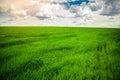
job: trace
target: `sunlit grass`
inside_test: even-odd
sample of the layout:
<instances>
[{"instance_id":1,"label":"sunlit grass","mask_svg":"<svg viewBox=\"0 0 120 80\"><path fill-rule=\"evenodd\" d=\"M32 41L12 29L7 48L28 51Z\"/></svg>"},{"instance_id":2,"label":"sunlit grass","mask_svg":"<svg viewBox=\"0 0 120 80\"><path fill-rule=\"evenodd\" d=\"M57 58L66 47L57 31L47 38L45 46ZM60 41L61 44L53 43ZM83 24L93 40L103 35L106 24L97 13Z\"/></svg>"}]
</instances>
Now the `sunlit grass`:
<instances>
[{"instance_id":1,"label":"sunlit grass","mask_svg":"<svg viewBox=\"0 0 120 80\"><path fill-rule=\"evenodd\" d=\"M63 28L51 27L1 27L0 30L0 65L1 63L0 70L0 80L120 80L119 73L120 75L120 48L119 50L120 44L120 29L106 29L100 28L102 29L96 28L67 28L61 27Z\"/></svg>"}]
</instances>

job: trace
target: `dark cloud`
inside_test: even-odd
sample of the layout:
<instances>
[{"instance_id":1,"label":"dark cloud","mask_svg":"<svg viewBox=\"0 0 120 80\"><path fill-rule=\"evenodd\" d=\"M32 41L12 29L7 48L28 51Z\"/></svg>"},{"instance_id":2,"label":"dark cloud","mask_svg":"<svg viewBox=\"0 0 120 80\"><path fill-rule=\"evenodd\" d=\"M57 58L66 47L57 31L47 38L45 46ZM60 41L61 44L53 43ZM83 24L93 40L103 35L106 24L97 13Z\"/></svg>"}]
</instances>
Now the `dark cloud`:
<instances>
[{"instance_id":1,"label":"dark cloud","mask_svg":"<svg viewBox=\"0 0 120 80\"><path fill-rule=\"evenodd\" d=\"M101 9L101 6L95 2L91 2L88 4L90 8L92 11L96 11Z\"/></svg>"},{"instance_id":2,"label":"dark cloud","mask_svg":"<svg viewBox=\"0 0 120 80\"><path fill-rule=\"evenodd\" d=\"M101 0L105 2L102 9L101 15L114 16L112 15L120 14L120 0Z\"/></svg>"},{"instance_id":3,"label":"dark cloud","mask_svg":"<svg viewBox=\"0 0 120 80\"><path fill-rule=\"evenodd\" d=\"M1 11L0 12L0 18L6 16L6 13L5 13Z\"/></svg>"},{"instance_id":4,"label":"dark cloud","mask_svg":"<svg viewBox=\"0 0 120 80\"><path fill-rule=\"evenodd\" d=\"M92 11L96 11L101 10L101 11L100 15L113 16L119 14L120 14L120 0L90 0L89 4L89 8L90 7Z\"/></svg>"}]
</instances>

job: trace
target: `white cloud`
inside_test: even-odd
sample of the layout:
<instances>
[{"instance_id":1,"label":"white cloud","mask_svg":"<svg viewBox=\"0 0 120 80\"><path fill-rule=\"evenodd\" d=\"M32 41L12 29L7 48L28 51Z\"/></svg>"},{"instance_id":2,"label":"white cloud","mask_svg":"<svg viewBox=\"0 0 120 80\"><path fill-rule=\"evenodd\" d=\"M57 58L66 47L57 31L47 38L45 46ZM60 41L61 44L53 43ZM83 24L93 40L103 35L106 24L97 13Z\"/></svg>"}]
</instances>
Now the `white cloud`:
<instances>
[{"instance_id":1,"label":"white cloud","mask_svg":"<svg viewBox=\"0 0 120 80\"><path fill-rule=\"evenodd\" d=\"M69 0L51 0L51 2L59 2L57 3L62 2L67 2Z\"/></svg>"}]
</instances>

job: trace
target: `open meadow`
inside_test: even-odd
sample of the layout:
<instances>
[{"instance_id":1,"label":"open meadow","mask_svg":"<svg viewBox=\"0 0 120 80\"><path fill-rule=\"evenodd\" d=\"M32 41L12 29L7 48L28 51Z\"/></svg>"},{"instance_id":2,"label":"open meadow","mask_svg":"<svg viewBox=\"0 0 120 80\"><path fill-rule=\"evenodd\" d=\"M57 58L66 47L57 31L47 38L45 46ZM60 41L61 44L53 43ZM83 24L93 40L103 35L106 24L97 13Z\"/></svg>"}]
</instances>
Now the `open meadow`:
<instances>
[{"instance_id":1,"label":"open meadow","mask_svg":"<svg viewBox=\"0 0 120 80\"><path fill-rule=\"evenodd\" d=\"M0 80L120 80L120 29L110 28L89 28L69 27L0 27Z\"/></svg>"}]
</instances>

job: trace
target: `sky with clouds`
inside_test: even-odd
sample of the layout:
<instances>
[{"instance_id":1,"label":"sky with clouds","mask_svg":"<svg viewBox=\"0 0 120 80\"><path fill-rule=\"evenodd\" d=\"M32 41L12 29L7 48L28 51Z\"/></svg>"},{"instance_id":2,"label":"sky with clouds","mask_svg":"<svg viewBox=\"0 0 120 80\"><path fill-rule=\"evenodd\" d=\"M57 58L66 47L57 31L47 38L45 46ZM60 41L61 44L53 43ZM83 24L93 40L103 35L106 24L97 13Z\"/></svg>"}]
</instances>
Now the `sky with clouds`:
<instances>
[{"instance_id":1,"label":"sky with clouds","mask_svg":"<svg viewBox=\"0 0 120 80\"><path fill-rule=\"evenodd\" d=\"M107 27L120 28L120 0L0 0L0 26L9 26L7 25L16 26L25 26L23 25L30 26L28 25L35 26L76 26L81 27L79 26L97 27Z\"/></svg>"}]
</instances>

